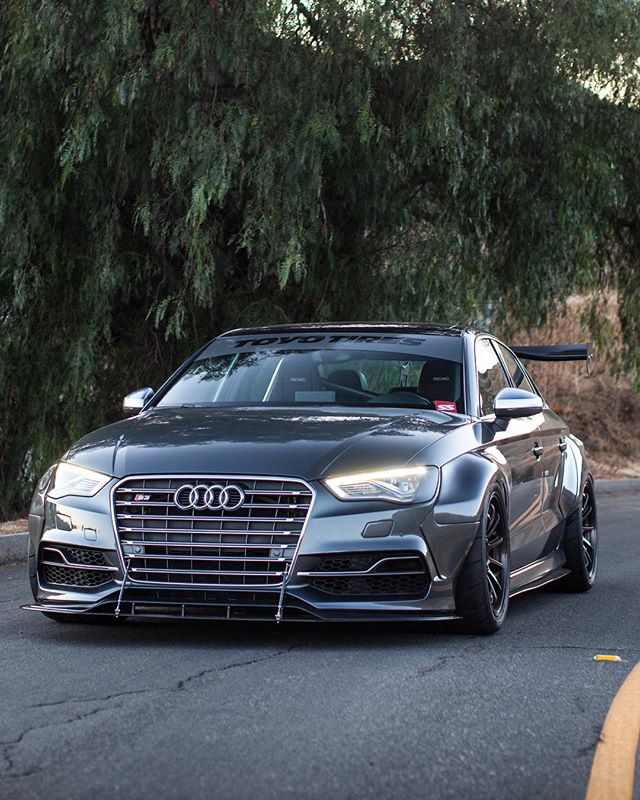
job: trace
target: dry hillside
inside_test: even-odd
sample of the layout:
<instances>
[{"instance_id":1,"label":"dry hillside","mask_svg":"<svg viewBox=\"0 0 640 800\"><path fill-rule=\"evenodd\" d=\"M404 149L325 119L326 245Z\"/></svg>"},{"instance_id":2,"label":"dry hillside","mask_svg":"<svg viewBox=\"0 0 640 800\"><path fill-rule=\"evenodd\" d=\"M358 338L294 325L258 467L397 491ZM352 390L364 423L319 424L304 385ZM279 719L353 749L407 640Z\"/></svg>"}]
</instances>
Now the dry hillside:
<instances>
[{"instance_id":1,"label":"dry hillside","mask_svg":"<svg viewBox=\"0 0 640 800\"><path fill-rule=\"evenodd\" d=\"M640 395L636 394L628 377L616 375L616 355L618 351L619 332L616 325L616 301L612 296L607 303L607 339L610 343L605 351L597 348L594 362L589 376L584 362L552 363L529 362L528 366L550 406L566 419L574 433L584 441L595 476L603 478L640 477ZM590 341L591 337L584 330L580 323L580 315L585 306L585 300L573 296L568 301L565 314L558 316L544 327L515 335L509 338L514 344L575 343Z\"/></svg>"}]
</instances>

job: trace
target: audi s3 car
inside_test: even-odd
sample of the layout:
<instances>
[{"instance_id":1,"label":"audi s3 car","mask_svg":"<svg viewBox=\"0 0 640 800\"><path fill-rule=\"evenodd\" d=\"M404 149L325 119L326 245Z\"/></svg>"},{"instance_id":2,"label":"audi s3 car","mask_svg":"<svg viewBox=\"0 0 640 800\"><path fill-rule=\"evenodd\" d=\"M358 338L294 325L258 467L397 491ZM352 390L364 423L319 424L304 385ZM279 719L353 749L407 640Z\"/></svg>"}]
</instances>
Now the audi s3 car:
<instances>
[{"instance_id":1,"label":"audi s3 car","mask_svg":"<svg viewBox=\"0 0 640 800\"><path fill-rule=\"evenodd\" d=\"M300 324L236 330L221 334L190 357L159 390L141 389L124 398L125 419L85 436L46 472L36 488L29 518L29 567L34 603L25 607L61 621L166 617L215 619L459 621L461 627L480 633L494 633L504 622L510 597L558 579L571 591L588 591L596 576L598 546L594 484L581 443L545 402L520 359L565 360L591 358L588 345L510 348L494 337L470 328L417 324Z\"/></svg>"}]
</instances>

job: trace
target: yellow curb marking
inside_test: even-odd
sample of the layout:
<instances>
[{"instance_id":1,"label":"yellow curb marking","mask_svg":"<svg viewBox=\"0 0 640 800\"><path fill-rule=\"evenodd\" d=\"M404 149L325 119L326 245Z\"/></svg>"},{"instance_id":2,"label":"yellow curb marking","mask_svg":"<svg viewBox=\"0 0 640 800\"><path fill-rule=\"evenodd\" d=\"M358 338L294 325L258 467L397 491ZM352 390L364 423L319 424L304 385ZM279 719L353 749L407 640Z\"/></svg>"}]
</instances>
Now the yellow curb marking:
<instances>
[{"instance_id":1,"label":"yellow curb marking","mask_svg":"<svg viewBox=\"0 0 640 800\"><path fill-rule=\"evenodd\" d=\"M638 743L640 735L640 661L629 674L614 698L606 718L595 753L585 800L632 800Z\"/></svg>"}]
</instances>

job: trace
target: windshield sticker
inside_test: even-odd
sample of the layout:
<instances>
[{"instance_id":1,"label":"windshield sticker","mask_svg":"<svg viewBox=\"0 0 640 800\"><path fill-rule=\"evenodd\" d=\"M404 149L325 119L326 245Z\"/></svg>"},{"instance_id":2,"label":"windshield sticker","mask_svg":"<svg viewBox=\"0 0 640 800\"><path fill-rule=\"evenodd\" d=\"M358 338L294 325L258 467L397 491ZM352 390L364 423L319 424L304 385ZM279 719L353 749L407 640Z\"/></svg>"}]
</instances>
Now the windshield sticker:
<instances>
[{"instance_id":1,"label":"windshield sticker","mask_svg":"<svg viewBox=\"0 0 640 800\"><path fill-rule=\"evenodd\" d=\"M444 412L450 412L457 413L457 407L455 402L449 401L435 400L434 403L436 410Z\"/></svg>"},{"instance_id":2,"label":"windshield sticker","mask_svg":"<svg viewBox=\"0 0 640 800\"><path fill-rule=\"evenodd\" d=\"M266 336L258 338L242 339L235 341L232 345L237 349L251 347L259 347L278 346L294 344L320 344L355 343L368 344L391 343L418 347L424 344L424 340L410 337L399 337L383 335L330 334L332 335L300 335Z\"/></svg>"}]
</instances>

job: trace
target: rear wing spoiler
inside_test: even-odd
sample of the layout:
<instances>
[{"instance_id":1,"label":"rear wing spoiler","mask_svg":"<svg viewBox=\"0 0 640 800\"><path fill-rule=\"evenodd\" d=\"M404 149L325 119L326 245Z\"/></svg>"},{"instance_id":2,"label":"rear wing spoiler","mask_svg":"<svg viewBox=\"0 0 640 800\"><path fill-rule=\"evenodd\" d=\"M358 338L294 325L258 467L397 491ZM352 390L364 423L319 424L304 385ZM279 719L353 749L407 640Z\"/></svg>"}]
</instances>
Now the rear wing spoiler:
<instances>
[{"instance_id":1,"label":"rear wing spoiler","mask_svg":"<svg viewBox=\"0 0 640 800\"><path fill-rule=\"evenodd\" d=\"M555 362L566 361L587 361L588 363L594 358L594 349L592 344L565 345L516 346L511 348L516 355L521 358L530 360Z\"/></svg>"}]
</instances>

